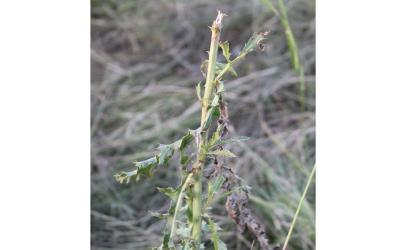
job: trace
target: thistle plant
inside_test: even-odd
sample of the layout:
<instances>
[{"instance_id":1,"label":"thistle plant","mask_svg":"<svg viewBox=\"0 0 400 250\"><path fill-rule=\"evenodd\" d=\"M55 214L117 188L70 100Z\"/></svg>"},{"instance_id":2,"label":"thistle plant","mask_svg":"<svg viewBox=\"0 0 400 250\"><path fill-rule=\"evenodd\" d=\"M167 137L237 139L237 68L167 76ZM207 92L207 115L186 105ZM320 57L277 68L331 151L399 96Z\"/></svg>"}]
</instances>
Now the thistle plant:
<instances>
[{"instance_id":1,"label":"thistle plant","mask_svg":"<svg viewBox=\"0 0 400 250\"><path fill-rule=\"evenodd\" d=\"M188 131L182 138L170 144L159 146L157 154L146 160L135 162L135 170L121 172L115 175L116 180L121 183L129 183L132 178L137 181L143 176L152 176L157 170L159 166L166 166L174 154L178 152L180 159L180 184L176 187L158 188L158 190L168 196L171 200L170 209L164 214L156 214L161 218L167 220L162 243L157 249L203 249L205 240L212 241L215 250L227 249L225 244L220 238L218 232L220 228L208 212L217 192L221 192L227 197L225 206L228 216L232 218L242 232L247 229L258 242L260 249L271 249L262 226L256 220L248 207L249 195L249 189L228 165L224 164L224 158L236 157L234 153L225 148L225 145L249 139L245 137L229 137L229 119L228 106L224 99L224 80L227 74L237 76L234 66L251 52L261 47L268 32L254 33L237 56L232 59L228 42L220 42L220 36L222 28L222 21L225 15L218 10L218 14L211 27L211 39L208 59L201 66L206 81L200 81L196 87L196 92L202 106L201 113L200 126L196 129ZM220 47L224 58L224 62L217 62L217 56ZM190 148L196 148L192 154L188 152ZM203 188L203 183L208 185Z\"/></svg>"}]
</instances>

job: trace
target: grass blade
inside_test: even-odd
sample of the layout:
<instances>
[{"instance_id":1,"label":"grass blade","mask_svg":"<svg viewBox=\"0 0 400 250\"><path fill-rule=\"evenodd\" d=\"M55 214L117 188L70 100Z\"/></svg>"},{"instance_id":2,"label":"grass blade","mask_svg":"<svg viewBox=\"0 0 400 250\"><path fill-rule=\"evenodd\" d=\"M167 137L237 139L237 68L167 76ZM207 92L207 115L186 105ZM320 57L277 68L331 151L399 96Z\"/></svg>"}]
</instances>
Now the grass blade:
<instances>
[{"instance_id":1,"label":"grass blade","mask_svg":"<svg viewBox=\"0 0 400 250\"><path fill-rule=\"evenodd\" d=\"M300 200L296 211L290 227L282 250L286 250L287 246L292 234L294 227L302 205L308 190L315 173L316 167L316 165L315 164L310 174L305 188L301 198Z\"/></svg>"}]
</instances>

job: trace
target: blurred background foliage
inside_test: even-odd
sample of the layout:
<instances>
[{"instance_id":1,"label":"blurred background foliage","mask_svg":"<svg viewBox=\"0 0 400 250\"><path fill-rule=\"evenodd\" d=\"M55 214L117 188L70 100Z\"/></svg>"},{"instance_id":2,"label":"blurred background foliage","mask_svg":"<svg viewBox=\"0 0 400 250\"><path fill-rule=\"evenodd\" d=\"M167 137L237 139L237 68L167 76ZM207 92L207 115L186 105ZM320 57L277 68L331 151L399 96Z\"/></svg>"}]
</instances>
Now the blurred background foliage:
<instances>
[{"instance_id":1,"label":"blurred background foliage","mask_svg":"<svg viewBox=\"0 0 400 250\"><path fill-rule=\"evenodd\" d=\"M270 31L264 51L253 53L235 68L240 76L224 82L227 92L225 96L229 106L232 136L241 135L253 138L242 143L231 145L229 149L240 157L227 161L252 189L251 207L265 227L266 232L273 245L283 243L310 171L315 161L315 0L291 0L284 3L290 25L297 43L297 50L304 75L305 97L301 97L298 71L293 68L284 23L280 18L279 0L223 0L219 1L203 0L92 0L91 29L91 239L92 249L147 249L160 244L164 222L152 216L149 211L166 211L170 201L155 189L178 184L179 165L177 159L173 159L168 167L159 169L155 177L126 185L121 185L114 180L113 174L122 169L130 169L131 162L150 156L159 143L166 144L178 139L190 128L194 129L199 126L200 105L195 92L195 86L202 78L200 63L207 58L210 34L209 28L218 8L229 15L225 18L221 39L230 41L233 54L237 53L254 31ZM315 189L313 185L304 204L288 249L315 249ZM239 233L233 221L228 218L224 206L224 200L220 199L215 204L212 213L223 230L221 236L230 249L250 249L253 240L250 235Z\"/></svg>"}]
</instances>

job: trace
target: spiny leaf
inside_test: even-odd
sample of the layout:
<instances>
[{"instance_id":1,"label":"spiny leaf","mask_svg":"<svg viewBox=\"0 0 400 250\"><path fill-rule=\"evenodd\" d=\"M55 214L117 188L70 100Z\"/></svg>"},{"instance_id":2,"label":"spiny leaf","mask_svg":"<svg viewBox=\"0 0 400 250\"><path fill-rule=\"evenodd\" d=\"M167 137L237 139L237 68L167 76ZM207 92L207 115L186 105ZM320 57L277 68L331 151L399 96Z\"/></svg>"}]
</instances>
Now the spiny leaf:
<instances>
[{"instance_id":1,"label":"spiny leaf","mask_svg":"<svg viewBox=\"0 0 400 250\"><path fill-rule=\"evenodd\" d=\"M182 167L182 170L190 161L190 156L185 153L185 149L193 140L195 135L195 131L191 130L189 130L187 134L184 135L181 139L174 143L174 147L180 152L180 163Z\"/></svg>"},{"instance_id":2,"label":"spiny leaf","mask_svg":"<svg viewBox=\"0 0 400 250\"><path fill-rule=\"evenodd\" d=\"M159 158L159 164L167 164L167 163L172 156L173 156L174 152L174 147L171 145L163 145L158 149L160 149Z\"/></svg>"},{"instance_id":3,"label":"spiny leaf","mask_svg":"<svg viewBox=\"0 0 400 250\"><path fill-rule=\"evenodd\" d=\"M124 182L129 183L131 178L136 178L134 179L139 180L141 175L144 175L151 176L154 168L158 165L158 155L143 161L137 162L134 163L137 168L136 170L126 172L124 171L118 174L114 175L114 176L118 182L122 183Z\"/></svg>"},{"instance_id":4,"label":"spiny leaf","mask_svg":"<svg viewBox=\"0 0 400 250\"><path fill-rule=\"evenodd\" d=\"M227 250L227 247L223 241L219 238L218 231L220 229L218 225L209 218L208 220L208 224L211 231L211 238L214 246L214 250Z\"/></svg>"},{"instance_id":5,"label":"spiny leaf","mask_svg":"<svg viewBox=\"0 0 400 250\"><path fill-rule=\"evenodd\" d=\"M124 171L120 173L114 175L114 176L116 180L117 181L122 184L124 182L129 183L132 176L136 176L137 174L137 170L133 170L135 171L127 171L129 172Z\"/></svg>"},{"instance_id":6,"label":"spiny leaf","mask_svg":"<svg viewBox=\"0 0 400 250\"><path fill-rule=\"evenodd\" d=\"M192 140L193 140L194 136L194 132L190 130L188 130L190 131L181 138L181 139L176 142L176 145L177 149L182 150L187 147Z\"/></svg>"},{"instance_id":7,"label":"spiny leaf","mask_svg":"<svg viewBox=\"0 0 400 250\"><path fill-rule=\"evenodd\" d=\"M221 41L220 46L223 52L223 54L227 62L230 62L230 53L229 42L227 41L223 42L222 43Z\"/></svg>"},{"instance_id":8,"label":"spiny leaf","mask_svg":"<svg viewBox=\"0 0 400 250\"><path fill-rule=\"evenodd\" d=\"M241 52L241 54L246 54L254 50L261 45L268 33L269 32L257 32L253 34L245 45Z\"/></svg>"},{"instance_id":9,"label":"spiny leaf","mask_svg":"<svg viewBox=\"0 0 400 250\"><path fill-rule=\"evenodd\" d=\"M221 149L223 150L217 150L206 153L209 155L214 155L224 157L235 157L237 156L230 151L226 149Z\"/></svg>"},{"instance_id":10,"label":"spiny leaf","mask_svg":"<svg viewBox=\"0 0 400 250\"><path fill-rule=\"evenodd\" d=\"M142 161L135 162L134 165L136 169L132 171L124 171L115 175L114 176L118 182L122 183L124 182L129 183L131 178L135 178L136 182L140 179L141 175L151 176L158 165L166 165L170 159L173 155L176 147L179 149L186 147L190 142L193 136L189 131L183 138L176 142L172 144L166 145L161 145L158 149L160 152L152 158Z\"/></svg>"}]
</instances>

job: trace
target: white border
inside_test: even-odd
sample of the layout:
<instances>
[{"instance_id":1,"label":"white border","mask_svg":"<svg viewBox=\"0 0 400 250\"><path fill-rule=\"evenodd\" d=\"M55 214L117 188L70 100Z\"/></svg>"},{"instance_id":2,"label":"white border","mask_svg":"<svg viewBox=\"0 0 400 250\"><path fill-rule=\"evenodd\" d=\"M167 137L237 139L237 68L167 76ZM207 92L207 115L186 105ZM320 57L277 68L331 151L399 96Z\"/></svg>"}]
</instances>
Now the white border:
<instances>
[{"instance_id":1,"label":"white border","mask_svg":"<svg viewBox=\"0 0 400 250\"><path fill-rule=\"evenodd\" d=\"M400 152L399 144L400 140L400 73L399 65L400 52L399 1L317 1L317 104L317 249L325 250L362 249L400 249L398 238L400 217L400 162L399 158Z\"/></svg>"},{"instance_id":2,"label":"white border","mask_svg":"<svg viewBox=\"0 0 400 250\"><path fill-rule=\"evenodd\" d=\"M0 132L0 249L90 249L90 175L89 81L89 40L90 2L77 0L65 2L49 1L8 1L0 5L0 63L0 107L1 111ZM399 66L400 50L398 1L339 1L317 1L317 248L322 250L339 249L400 249L400 244L396 237L399 231L400 217L399 193L400 91Z\"/></svg>"},{"instance_id":3,"label":"white border","mask_svg":"<svg viewBox=\"0 0 400 250\"><path fill-rule=\"evenodd\" d=\"M90 249L90 77L90 1L48 1L2 1L0 8L0 72L0 106L1 110L0 133L0 249L62 249Z\"/></svg>"}]
</instances>

